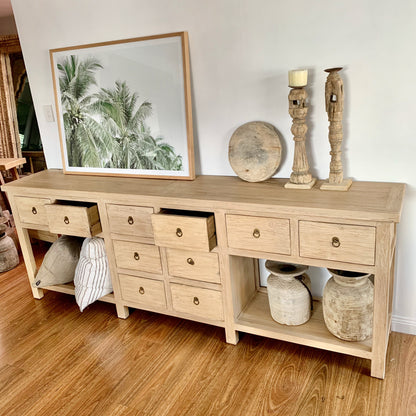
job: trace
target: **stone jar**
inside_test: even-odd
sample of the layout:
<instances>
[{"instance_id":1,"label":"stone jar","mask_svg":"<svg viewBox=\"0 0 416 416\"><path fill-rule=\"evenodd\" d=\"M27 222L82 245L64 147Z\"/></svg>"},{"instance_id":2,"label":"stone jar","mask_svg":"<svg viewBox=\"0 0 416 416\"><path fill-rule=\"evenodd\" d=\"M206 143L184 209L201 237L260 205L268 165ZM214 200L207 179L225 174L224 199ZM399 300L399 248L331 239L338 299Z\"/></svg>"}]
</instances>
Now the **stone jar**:
<instances>
[{"instance_id":1,"label":"stone jar","mask_svg":"<svg viewBox=\"0 0 416 416\"><path fill-rule=\"evenodd\" d=\"M4 224L0 224L0 273L14 268L19 264L19 258L17 250L13 239L6 234L6 227Z\"/></svg>"},{"instance_id":2,"label":"stone jar","mask_svg":"<svg viewBox=\"0 0 416 416\"><path fill-rule=\"evenodd\" d=\"M369 280L370 274L338 270L328 269L332 276L328 281L324 289L323 296L323 312L325 324L330 332L335 336L343 340L350 341L362 341L372 336L373 316L373 304L374 290L373 283Z\"/></svg>"},{"instance_id":3,"label":"stone jar","mask_svg":"<svg viewBox=\"0 0 416 416\"><path fill-rule=\"evenodd\" d=\"M308 266L284 263L267 260L265 266L270 273L267 280L267 289L270 308L272 318L280 324L291 325L300 325L308 321L311 315L312 299L310 290L311 284L310 278L304 273L308 268Z\"/></svg>"}]
</instances>

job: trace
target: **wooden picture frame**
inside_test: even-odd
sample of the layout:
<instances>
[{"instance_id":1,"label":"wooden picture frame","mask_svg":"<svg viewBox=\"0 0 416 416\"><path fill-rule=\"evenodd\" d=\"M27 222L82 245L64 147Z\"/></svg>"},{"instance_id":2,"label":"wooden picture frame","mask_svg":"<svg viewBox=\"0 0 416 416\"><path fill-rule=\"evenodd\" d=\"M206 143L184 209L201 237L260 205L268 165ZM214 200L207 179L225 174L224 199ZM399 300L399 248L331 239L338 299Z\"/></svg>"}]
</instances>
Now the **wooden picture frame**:
<instances>
[{"instance_id":1,"label":"wooden picture frame","mask_svg":"<svg viewBox=\"0 0 416 416\"><path fill-rule=\"evenodd\" d=\"M59 131L64 173L110 176L129 176L191 180L195 178L192 113L190 82L188 33L184 32L166 34L55 49L50 50L57 119Z\"/></svg>"}]
</instances>

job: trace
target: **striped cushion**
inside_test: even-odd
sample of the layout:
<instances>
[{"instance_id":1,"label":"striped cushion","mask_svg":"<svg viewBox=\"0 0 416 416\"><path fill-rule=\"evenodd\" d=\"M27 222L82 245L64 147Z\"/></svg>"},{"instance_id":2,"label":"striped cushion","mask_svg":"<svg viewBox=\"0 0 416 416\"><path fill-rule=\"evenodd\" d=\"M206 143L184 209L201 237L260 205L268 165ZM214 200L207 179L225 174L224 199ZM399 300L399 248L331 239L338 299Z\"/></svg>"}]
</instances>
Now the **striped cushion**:
<instances>
[{"instance_id":1,"label":"striped cushion","mask_svg":"<svg viewBox=\"0 0 416 416\"><path fill-rule=\"evenodd\" d=\"M105 252L104 239L97 237L85 239L82 245L79 261L75 271L74 283L75 287L75 298L80 308L81 312L89 305L101 297L112 292L112 286L107 256Z\"/></svg>"}]
</instances>

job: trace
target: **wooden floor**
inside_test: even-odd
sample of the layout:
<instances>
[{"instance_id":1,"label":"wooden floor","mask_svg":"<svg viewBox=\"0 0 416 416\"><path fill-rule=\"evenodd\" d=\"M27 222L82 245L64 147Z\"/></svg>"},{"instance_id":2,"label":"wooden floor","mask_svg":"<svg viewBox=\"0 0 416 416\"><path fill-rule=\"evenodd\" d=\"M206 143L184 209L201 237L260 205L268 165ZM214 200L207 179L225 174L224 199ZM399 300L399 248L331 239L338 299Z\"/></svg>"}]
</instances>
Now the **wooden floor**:
<instances>
[{"instance_id":1,"label":"wooden floor","mask_svg":"<svg viewBox=\"0 0 416 416\"><path fill-rule=\"evenodd\" d=\"M34 300L31 295L23 264L0 276L0 416L40 415L98 415L102 416L165 415L236 415L240 416L273 415L283 416L302 415L336 416L345 415L384 415L389 416L416 415L416 337L392 332L388 354L387 374L384 381L369 377L369 361L245 334L237 346L225 344L223 329L137 310L126 320L117 319L114 305L98 302L80 313L73 296L48 292L42 300Z\"/></svg>"}]
</instances>

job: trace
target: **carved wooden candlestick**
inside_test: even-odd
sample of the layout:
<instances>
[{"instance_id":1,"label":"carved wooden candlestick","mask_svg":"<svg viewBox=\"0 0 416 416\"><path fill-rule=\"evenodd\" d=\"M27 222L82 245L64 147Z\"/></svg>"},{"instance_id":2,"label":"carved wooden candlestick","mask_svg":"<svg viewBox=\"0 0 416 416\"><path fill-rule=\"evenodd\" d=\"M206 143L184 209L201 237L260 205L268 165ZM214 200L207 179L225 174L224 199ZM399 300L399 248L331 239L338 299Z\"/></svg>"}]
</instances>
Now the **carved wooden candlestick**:
<instances>
[{"instance_id":1,"label":"carved wooden candlestick","mask_svg":"<svg viewBox=\"0 0 416 416\"><path fill-rule=\"evenodd\" d=\"M341 156L341 146L343 138L342 122L343 114L343 103L344 97L343 82L338 72L343 68L331 68L324 70L329 73L326 81L325 88L325 96L326 110L328 114L329 126L329 140L331 148L330 154L331 156L329 179L322 184L320 189L325 190L333 190L344 191L348 190L352 183L352 179L343 179L343 170Z\"/></svg>"},{"instance_id":2,"label":"carved wooden candlestick","mask_svg":"<svg viewBox=\"0 0 416 416\"><path fill-rule=\"evenodd\" d=\"M285 184L285 188L306 189L311 189L316 182L316 178L313 178L309 171L309 165L306 152L305 142L307 129L308 129L305 121L308 109L306 102L307 96L306 90L302 87L296 87L291 90L288 97L289 101L289 113L293 120L292 124L291 131L294 136L295 147L294 152L294 159L290 181Z\"/></svg>"}]
</instances>

